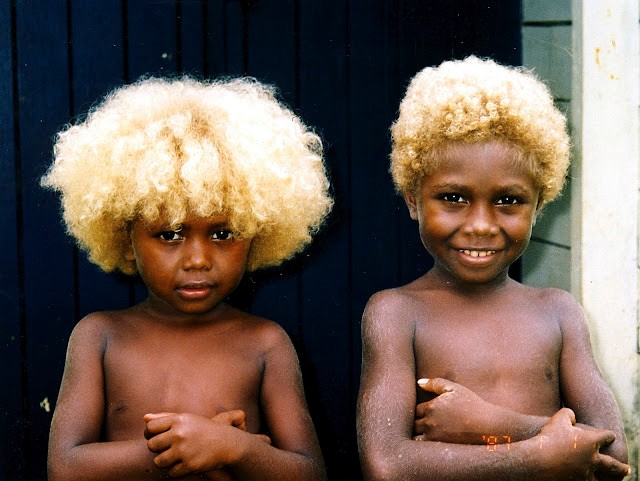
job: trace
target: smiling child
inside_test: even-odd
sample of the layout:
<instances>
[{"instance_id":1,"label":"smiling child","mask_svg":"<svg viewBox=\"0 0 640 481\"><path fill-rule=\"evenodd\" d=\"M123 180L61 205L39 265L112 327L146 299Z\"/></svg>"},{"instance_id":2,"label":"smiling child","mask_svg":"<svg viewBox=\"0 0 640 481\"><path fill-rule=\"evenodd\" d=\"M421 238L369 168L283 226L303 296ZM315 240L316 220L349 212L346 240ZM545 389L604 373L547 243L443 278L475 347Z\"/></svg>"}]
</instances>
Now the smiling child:
<instances>
[{"instance_id":1,"label":"smiling child","mask_svg":"<svg viewBox=\"0 0 640 481\"><path fill-rule=\"evenodd\" d=\"M421 70L410 83L392 130L391 170L396 187L405 199L411 218L417 220L421 241L434 260L434 266L421 277L406 285L376 293L369 301L362 320L363 359L358 411L358 439L365 480L515 480L622 479L628 472L625 436L617 405L594 360L584 313L568 292L528 287L510 278L507 270L526 250L539 211L561 191L569 162L569 140L564 116L557 110L547 88L529 72L472 57Z\"/></svg>"},{"instance_id":2,"label":"smiling child","mask_svg":"<svg viewBox=\"0 0 640 481\"><path fill-rule=\"evenodd\" d=\"M65 371L50 430L49 480L157 480L169 478L221 480L325 480L325 470L314 427L306 405L298 359L288 336L277 323L236 309L225 302L247 271L277 265L305 248L332 206L319 137L276 99L273 89L249 78L204 82L186 78L171 80L149 78L114 91L82 121L58 134L54 150L55 160L42 184L60 192L66 227L93 261L104 270L139 275L149 291L145 301L127 309L89 314L76 325L69 341Z\"/></svg>"}]
</instances>

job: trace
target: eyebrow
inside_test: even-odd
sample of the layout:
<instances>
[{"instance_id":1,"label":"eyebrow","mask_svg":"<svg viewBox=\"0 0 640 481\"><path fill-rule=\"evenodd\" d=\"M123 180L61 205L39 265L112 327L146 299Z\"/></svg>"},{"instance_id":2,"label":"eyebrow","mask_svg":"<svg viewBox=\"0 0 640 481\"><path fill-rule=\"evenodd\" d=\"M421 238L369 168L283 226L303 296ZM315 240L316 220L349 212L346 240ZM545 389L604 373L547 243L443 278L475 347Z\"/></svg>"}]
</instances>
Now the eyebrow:
<instances>
[{"instance_id":1,"label":"eyebrow","mask_svg":"<svg viewBox=\"0 0 640 481\"><path fill-rule=\"evenodd\" d=\"M441 184L434 185L433 184L432 189L439 190L464 190L468 188L463 185L459 184L451 183L443 183Z\"/></svg>"},{"instance_id":2,"label":"eyebrow","mask_svg":"<svg viewBox=\"0 0 640 481\"><path fill-rule=\"evenodd\" d=\"M501 186L500 185L499 190L504 191L514 191L526 194L531 192L531 189L530 189L519 184L506 184L508 185Z\"/></svg>"},{"instance_id":3,"label":"eyebrow","mask_svg":"<svg viewBox=\"0 0 640 481\"><path fill-rule=\"evenodd\" d=\"M453 183L444 183L440 184L432 185L432 189L443 190L465 190L470 187L463 184ZM497 186L497 190L503 191L507 191L512 190L523 192L529 192L530 189L519 184L506 184Z\"/></svg>"}]
</instances>

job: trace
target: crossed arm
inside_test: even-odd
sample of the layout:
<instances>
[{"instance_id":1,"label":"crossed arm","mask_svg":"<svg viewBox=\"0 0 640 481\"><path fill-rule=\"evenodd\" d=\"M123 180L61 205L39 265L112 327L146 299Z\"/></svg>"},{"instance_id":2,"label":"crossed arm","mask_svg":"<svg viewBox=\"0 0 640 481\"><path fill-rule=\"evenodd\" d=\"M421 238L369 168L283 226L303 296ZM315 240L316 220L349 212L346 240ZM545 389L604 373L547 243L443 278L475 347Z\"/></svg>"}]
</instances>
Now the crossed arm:
<instances>
[{"instance_id":1,"label":"crossed arm","mask_svg":"<svg viewBox=\"0 0 640 481\"><path fill-rule=\"evenodd\" d=\"M283 331L273 331L272 348L267 349L260 395L265 423L270 429L269 437L248 433L244 426L244 413L240 411L225 412L209 418L189 413L151 413L142 420L139 438L123 441L102 441L101 434L105 410L102 354L105 342L104 337L95 323L80 321L70 340L64 377L52 423L49 446L49 480L54 481L101 481L129 479L148 481L178 477L182 479L237 480L296 480L325 481L325 473L322 458L314 428L306 407L298 362L293 346Z\"/></svg>"},{"instance_id":2,"label":"crossed arm","mask_svg":"<svg viewBox=\"0 0 640 481\"><path fill-rule=\"evenodd\" d=\"M452 432L442 434L441 425L461 405L436 410L446 397L444 388L453 386L442 380L434 380L426 387L444 396L431 401L432 406L420 405L416 421L415 394L414 326L403 318L400 304L395 294L373 297L365 311L362 328L363 362L358 411L358 437L362 468L366 481L396 480L515 480L519 479L540 480L596 479L595 471L606 473L612 479L621 479L628 472L628 466L611 456L601 452L601 448L612 444L617 437L613 431L576 426L574 411L564 408L549 419L521 416L485 402L467 390L455 388L461 402L478 402L477 414L484 424L477 429L452 428ZM480 443L481 433L495 432L514 432L509 448L490 450ZM577 410L587 424L599 416L587 413L594 407L584 406ZM568 346L567 357L560 362L569 364L579 348ZM620 449L619 456L626 460L626 449ZM431 426L439 415L440 424ZM571 381L567 379L562 382L567 387ZM414 440L414 436L421 433L420 440ZM569 378L578 374L567 372Z\"/></svg>"},{"instance_id":3,"label":"crossed arm","mask_svg":"<svg viewBox=\"0 0 640 481\"><path fill-rule=\"evenodd\" d=\"M261 396L265 418L270 428L270 437L246 433L245 416L242 411L229 411L210 419L187 413L177 414L169 413L149 414L145 415L147 446L155 455L154 462L157 467L168 470L169 477L179 477L192 474L204 473L208 479L219 481L236 480L266 481L270 480L295 481L299 480L322 481L325 477L322 459L312 422L305 405L301 376L293 347L283 332L279 332L280 338L268 352L262 386Z\"/></svg>"}]
</instances>

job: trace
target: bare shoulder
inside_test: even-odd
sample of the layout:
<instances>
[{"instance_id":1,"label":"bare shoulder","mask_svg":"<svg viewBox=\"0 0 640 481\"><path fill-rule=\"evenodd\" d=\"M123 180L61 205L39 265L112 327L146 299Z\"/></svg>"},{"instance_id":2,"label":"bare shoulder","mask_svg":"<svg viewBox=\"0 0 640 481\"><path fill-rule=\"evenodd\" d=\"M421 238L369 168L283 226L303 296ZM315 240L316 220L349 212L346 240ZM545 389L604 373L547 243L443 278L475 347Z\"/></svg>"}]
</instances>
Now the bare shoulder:
<instances>
[{"instance_id":1,"label":"bare shoulder","mask_svg":"<svg viewBox=\"0 0 640 481\"><path fill-rule=\"evenodd\" d=\"M403 315L404 318L407 313L415 309L419 308L418 306L423 303L422 296L426 290L416 281L409 284L394 288L379 291L370 297L365 308L365 315L374 315L375 317L384 316L382 317Z\"/></svg>"},{"instance_id":2,"label":"bare shoulder","mask_svg":"<svg viewBox=\"0 0 640 481\"><path fill-rule=\"evenodd\" d=\"M520 288L523 292L520 294L534 302L546 307L556 314L561 316L564 314L574 314L583 310L572 294L564 290L556 288L541 288L528 286L520 284Z\"/></svg>"},{"instance_id":3,"label":"bare shoulder","mask_svg":"<svg viewBox=\"0 0 640 481\"><path fill-rule=\"evenodd\" d=\"M271 348L284 345L290 345L291 341L289 336L283 327L275 321L234 308L232 308L232 315L237 321L237 328L243 338L253 343L259 344L263 350L268 350Z\"/></svg>"},{"instance_id":4,"label":"bare shoulder","mask_svg":"<svg viewBox=\"0 0 640 481\"><path fill-rule=\"evenodd\" d=\"M105 344L115 328L116 330L118 325L118 320L125 316L124 311L98 311L89 314L82 318L75 326L71 335L71 341L80 342L89 342L95 345L97 340Z\"/></svg>"},{"instance_id":5,"label":"bare shoulder","mask_svg":"<svg viewBox=\"0 0 640 481\"><path fill-rule=\"evenodd\" d=\"M366 346L404 346L412 346L417 320L421 318L424 307L424 302L419 292L410 284L405 286L379 291L369 298L362 317L362 338Z\"/></svg>"},{"instance_id":6,"label":"bare shoulder","mask_svg":"<svg viewBox=\"0 0 640 481\"><path fill-rule=\"evenodd\" d=\"M523 285L519 285L519 299L527 300L528 307L543 313L556 321L564 333L566 330L584 328L586 325L586 318L582 307L572 294L561 289L555 288L539 288Z\"/></svg>"}]
</instances>

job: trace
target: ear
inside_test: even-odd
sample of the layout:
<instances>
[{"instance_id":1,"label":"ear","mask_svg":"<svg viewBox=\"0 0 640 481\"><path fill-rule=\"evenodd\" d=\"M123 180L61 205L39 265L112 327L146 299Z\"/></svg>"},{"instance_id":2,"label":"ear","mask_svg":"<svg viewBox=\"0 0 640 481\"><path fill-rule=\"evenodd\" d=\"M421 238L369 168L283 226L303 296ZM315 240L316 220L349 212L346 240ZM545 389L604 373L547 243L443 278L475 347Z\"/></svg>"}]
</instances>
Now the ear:
<instances>
[{"instance_id":1,"label":"ear","mask_svg":"<svg viewBox=\"0 0 640 481\"><path fill-rule=\"evenodd\" d=\"M533 217L532 226L535 226L537 219L538 216L543 207L543 203L539 197L538 200Z\"/></svg>"},{"instance_id":2,"label":"ear","mask_svg":"<svg viewBox=\"0 0 640 481\"><path fill-rule=\"evenodd\" d=\"M128 235L128 242L124 252L124 256L125 260L132 262L135 262L135 253L132 244L130 233Z\"/></svg>"},{"instance_id":3,"label":"ear","mask_svg":"<svg viewBox=\"0 0 640 481\"><path fill-rule=\"evenodd\" d=\"M410 217L414 220L418 220L417 205L415 195L412 193L406 192L408 193L403 194L404 199L409 211Z\"/></svg>"}]
</instances>

